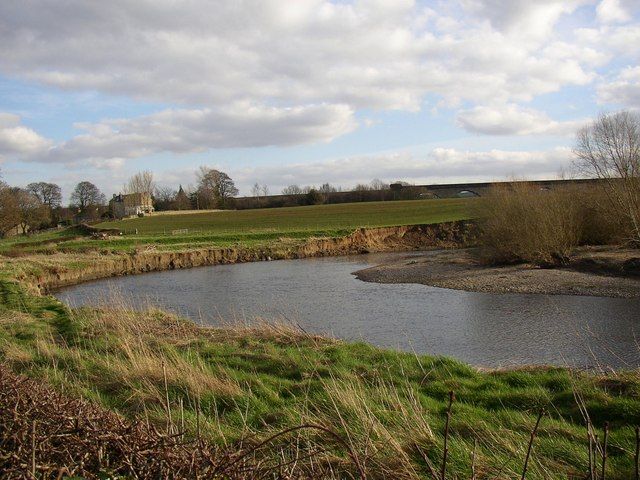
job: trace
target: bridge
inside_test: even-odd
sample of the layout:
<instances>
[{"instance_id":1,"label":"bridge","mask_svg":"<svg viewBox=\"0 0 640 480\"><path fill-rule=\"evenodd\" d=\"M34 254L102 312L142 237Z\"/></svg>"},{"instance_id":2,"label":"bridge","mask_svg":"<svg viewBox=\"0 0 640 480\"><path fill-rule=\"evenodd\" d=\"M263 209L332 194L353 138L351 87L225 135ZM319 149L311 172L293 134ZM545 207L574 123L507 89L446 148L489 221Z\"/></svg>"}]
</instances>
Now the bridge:
<instances>
[{"instance_id":1,"label":"bridge","mask_svg":"<svg viewBox=\"0 0 640 480\"><path fill-rule=\"evenodd\" d=\"M405 185L397 183L391 185L391 189L398 191L404 188L419 188L425 190L430 194L437 198L472 197L487 195L491 189L500 186L510 186L522 183L536 186L543 190L551 190L558 187L575 186L595 186L599 180L593 179L569 179L567 180L544 180L522 181L486 182L461 183L447 184L413 185Z\"/></svg>"}]
</instances>

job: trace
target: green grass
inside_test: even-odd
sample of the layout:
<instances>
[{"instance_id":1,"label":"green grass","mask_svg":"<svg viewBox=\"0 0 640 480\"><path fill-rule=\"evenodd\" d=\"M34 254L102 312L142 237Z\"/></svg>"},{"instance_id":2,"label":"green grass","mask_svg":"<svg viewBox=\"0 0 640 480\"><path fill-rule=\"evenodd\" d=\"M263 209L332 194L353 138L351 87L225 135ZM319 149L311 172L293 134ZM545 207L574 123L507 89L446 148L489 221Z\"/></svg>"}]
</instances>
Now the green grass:
<instances>
[{"instance_id":1,"label":"green grass","mask_svg":"<svg viewBox=\"0 0 640 480\"><path fill-rule=\"evenodd\" d=\"M445 408L450 389L457 393L451 424L449 478L470 478L471 452L476 441L479 478L519 478L530 432L540 407L548 410L537 436L528 478L565 479L569 473L585 473L587 464L586 428L576 395L598 429L606 421L611 422L609 479L630 478L633 470L634 426L640 424L640 377L636 371L603 377L556 368L542 368L519 371L480 372L455 360L383 350L363 343L347 343L310 336L288 327L237 327L225 329L204 329L158 310L135 312L120 304L108 310L94 309L69 310L53 298L29 295L16 284L0 281L0 357L17 371L48 380L73 395L83 395L133 418L148 417L161 428L167 427L166 394L176 423L182 416L192 433L196 422L195 404L200 404L204 434L214 442L232 443L249 435L259 440L285 428L307 422L332 426L362 455L368 451L367 468L371 478L429 478L427 463L438 466L442 455ZM297 440L303 444L321 443L326 447L326 440L307 433ZM345 458L345 452L329 444L330 458Z\"/></svg>"},{"instance_id":2,"label":"green grass","mask_svg":"<svg viewBox=\"0 0 640 480\"><path fill-rule=\"evenodd\" d=\"M299 232L310 231L315 232L351 230L358 227L373 227L438 223L469 218L467 208L470 202L465 199L443 199L439 200L425 200L386 202L371 202L265 209L198 213L179 215L159 215L104 223L96 226L104 228L117 228L125 230L137 229L141 235L155 235L178 229L199 229L203 232L230 233L285 232Z\"/></svg>"}]
</instances>

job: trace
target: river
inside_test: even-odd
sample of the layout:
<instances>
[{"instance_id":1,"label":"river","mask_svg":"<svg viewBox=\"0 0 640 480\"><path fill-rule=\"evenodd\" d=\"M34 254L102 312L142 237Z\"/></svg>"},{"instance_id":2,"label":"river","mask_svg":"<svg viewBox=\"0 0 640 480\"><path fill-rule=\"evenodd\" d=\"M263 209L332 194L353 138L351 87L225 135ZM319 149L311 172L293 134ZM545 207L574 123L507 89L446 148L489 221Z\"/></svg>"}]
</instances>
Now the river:
<instances>
[{"instance_id":1,"label":"river","mask_svg":"<svg viewBox=\"0 0 640 480\"><path fill-rule=\"evenodd\" d=\"M330 335L350 341L361 340L379 346L425 354L450 356L477 366L500 367L540 364L594 368L640 368L640 347L635 336L640 330L640 299L624 299L578 296L557 296L530 294L493 294L458 291L413 284L379 284L359 281L351 273L391 260L418 254L394 253L225 265L153 273L100 280L61 289L54 295L72 306L102 303L112 295L122 296L137 308L152 303L192 319L213 325L234 321L254 321L257 316L268 320L281 319L298 324L307 331Z\"/></svg>"}]
</instances>

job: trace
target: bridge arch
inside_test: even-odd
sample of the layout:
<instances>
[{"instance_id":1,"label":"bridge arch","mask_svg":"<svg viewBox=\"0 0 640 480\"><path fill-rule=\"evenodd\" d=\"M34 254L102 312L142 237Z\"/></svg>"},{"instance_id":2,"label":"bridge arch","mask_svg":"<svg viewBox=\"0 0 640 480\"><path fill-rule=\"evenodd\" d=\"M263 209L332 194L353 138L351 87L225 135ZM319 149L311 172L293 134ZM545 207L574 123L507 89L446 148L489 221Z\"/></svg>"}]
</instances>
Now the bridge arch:
<instances>
[{"instance_id":1,"label":"bridge arch","mask_svg":"<svg viewBox=\"0 0 640 480\"><path fill-rule=\"evenodd\" d=\"M475 191L468 189L464 189L459 191L456 195L457 197L461 198L476 197L480 197L481 195Z\"/></svg>"}]
</instances>

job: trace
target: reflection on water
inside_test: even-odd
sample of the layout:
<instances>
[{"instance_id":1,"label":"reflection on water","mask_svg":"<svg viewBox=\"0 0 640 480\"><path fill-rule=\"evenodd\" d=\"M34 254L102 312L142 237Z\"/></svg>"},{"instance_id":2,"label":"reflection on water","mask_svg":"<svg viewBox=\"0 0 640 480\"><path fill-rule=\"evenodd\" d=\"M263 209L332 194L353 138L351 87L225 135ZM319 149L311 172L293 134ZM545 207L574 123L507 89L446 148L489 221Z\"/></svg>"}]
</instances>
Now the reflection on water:
<instances>
[{"instance_id":1,"label":"reflection on water","mask_svg":"<svg viewBox=\"0 0 640 480\"><path fill-rule=\"evenodd\" d=\"M411 284L378 284L359 281L350 273L385 261L410 254L376 254L360 256L239 264L162 272L97 281L68 288L56 293L59 298L74 305L97 303L109 291L115 289L131 298L136 306L151 301L180 314L212 324L233 318L250 320L257 316L269 319L284 317L296 322L308 331L329 334L348 340L363 340L376 345L423 353L451 356L479 366L503 366L529 364L547 364L614 367L640 367L640 351L635 336L640 320L640 300L592 297L472 293Z\"/></svg>"}]
</instances>

